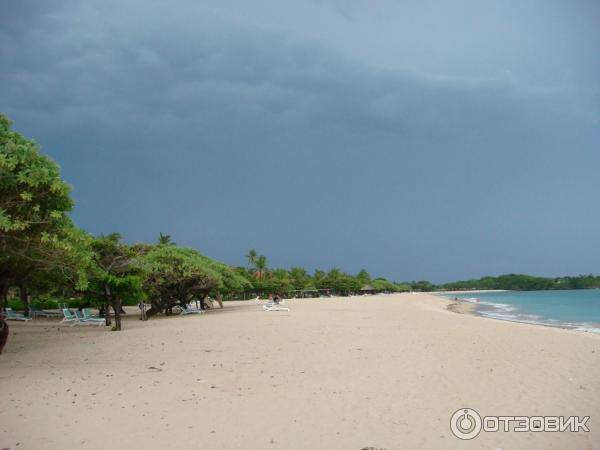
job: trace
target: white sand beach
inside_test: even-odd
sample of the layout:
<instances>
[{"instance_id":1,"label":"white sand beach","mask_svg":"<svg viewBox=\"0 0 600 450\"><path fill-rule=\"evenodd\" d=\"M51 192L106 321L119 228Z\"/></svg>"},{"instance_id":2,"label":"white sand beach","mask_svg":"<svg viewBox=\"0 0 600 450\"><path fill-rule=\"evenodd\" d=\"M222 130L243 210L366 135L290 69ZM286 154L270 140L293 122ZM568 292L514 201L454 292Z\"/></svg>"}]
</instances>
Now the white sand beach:
<instances>
[{"instance_id":1,"label":"white sand beach","mask_svg":"<svg viewBox=\"0 0 600 450\"><path fill-rule=\"evenodd\" d=\"M14 449L251 449L404 449L409 448L498 449L600 449L600 336L545 327L497 321L446 311L447 301L424 293L352 298L287 300L291 312L266 312L255 302L228 302L223 310L215 310L203 315L158 318L140 323L132 309L121 333L95 327L75 328L44 320L10 324L12 332L0 362L0 448ZM484 415L536 416L561 415L590 416L589 433L483 432L473 440L461 441L451 434L449 424L452 413L467 406Z\"/></svg>"}]
</instances>

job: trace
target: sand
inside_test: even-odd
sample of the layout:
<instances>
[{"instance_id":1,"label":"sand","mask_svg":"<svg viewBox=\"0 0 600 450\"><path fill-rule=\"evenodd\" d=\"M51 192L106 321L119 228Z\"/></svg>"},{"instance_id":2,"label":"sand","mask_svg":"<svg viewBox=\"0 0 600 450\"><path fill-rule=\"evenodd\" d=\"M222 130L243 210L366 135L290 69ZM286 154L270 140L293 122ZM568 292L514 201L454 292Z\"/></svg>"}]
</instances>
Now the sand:
<instances>
[{"instance_id":1,"label":"sand","mask_svg":"<svg viewBox=\"0 0 600 450\"><path fill-rule=\"evenodd\" d=\"M0 449L268 449L405 449L409 448L502 449L580 449L600 448L600 336L577 332L491 320L445 310L449 302L426 294L352 298L288 300L291 312L266 312L255 302L228 302L224 309L197 316L155 318L145 323L129 316L121 333L95 327L73 328L42 319L26 324L11 322L12 334L0 360ZM482 433L471 441L462 441L450 434L450 415L463 406L473 408L483 415L567 415L590 416L589 433Z\"/></svg>"}]
</instances>

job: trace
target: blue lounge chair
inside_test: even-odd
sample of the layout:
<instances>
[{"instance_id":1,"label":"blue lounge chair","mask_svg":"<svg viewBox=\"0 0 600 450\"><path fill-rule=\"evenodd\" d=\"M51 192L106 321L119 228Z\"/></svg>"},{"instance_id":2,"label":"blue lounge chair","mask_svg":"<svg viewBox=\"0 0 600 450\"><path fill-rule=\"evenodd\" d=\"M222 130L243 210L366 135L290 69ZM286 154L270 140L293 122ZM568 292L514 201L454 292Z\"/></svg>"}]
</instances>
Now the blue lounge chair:
<instances>
[{"instance_id":1,"label":"blue lounge chair","mask_svg":"<svg viewBox=\"0 0 600 450\"><path fill-rule=\"evenodd\" d=\"M16 313L12 308L5 308L5 316L7 320L29 321L33 319L29 318L31 317L27 317L22 314Z\"/></svg>"},{"instance_id":2,"label":"blue lounge chair","mask_svg":"<svg viewBox=\"0 0 600 450\"><path fill-rule=\"evenodd\" d=\"M84 321L85 320L92 319L99 319L104 320L104 319L98 316L93 314L90 309L86 308L83 308L82 312Z\"/></svg>"},{"instance_id":3,"label":"blue lounge chair","mask_svg":"<svg viewBox=\"0 0 600 450\"><path fill-rule=\"evenodd\" d=\"M71 324L71 326L80 325L96 325L101 326L105 324L105 319L84 319L83 317L79 317L77 314L73 314L70 310L66 308L62 310L64 317L62 322Z\"/></svg>"}]
</instances>

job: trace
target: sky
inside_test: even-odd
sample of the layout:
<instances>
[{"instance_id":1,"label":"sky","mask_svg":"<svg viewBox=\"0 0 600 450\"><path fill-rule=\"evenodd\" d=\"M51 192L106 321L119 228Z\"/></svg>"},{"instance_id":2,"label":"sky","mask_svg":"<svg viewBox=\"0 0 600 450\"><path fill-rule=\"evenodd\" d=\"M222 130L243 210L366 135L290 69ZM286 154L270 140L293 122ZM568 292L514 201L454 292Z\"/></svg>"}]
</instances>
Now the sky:
<instances>
[{"instance_id":1,"label":"sky","mask_svg":"<svg viewBox=\"0 0 600 450\"><path fill-rule=\"evenodd\" d=\"M548 276L600 273L600 3L594 0L418 1L365 0L143 1L3 0L0 18L0 110L13 119L15 129L39 142L43 152L61 164L63 178L73 185L75 223L94 234L119 231L128 242L154 242L161 231L177 242L232 265L243 265L250 247L267 256L271 267L339 268L355 274L362 268L395 281L424 279L440 282L507 273L526 273Z\"/></svg>"}]
</instances>

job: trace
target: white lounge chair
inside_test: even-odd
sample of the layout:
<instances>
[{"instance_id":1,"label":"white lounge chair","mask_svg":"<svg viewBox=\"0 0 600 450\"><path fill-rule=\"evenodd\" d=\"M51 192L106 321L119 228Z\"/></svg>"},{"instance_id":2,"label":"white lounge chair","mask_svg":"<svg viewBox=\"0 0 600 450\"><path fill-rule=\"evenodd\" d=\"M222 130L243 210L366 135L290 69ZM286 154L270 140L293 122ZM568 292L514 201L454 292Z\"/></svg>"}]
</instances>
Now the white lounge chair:
<instances>
[{"instance_id":1,"label":"white lounge chair","mask_svg":"<svg viewBox=\"0 0 600 450\"><path fill-rule=\"evenodd\" d=\"M269 300L265 305L264 303L263 308L268 308L279 307L284 304L285 304L285 300L283 299L282 299L278 302L276 302L272 300Z\"/></svg>"},{"instance_id":2,"label":"white lounge chair","mask_svg":"<svg viewBox=\"0 0 600 450\"><path fill-rule=\"evenodd\" d=\"M290 309L286 307L283 307L277 304L273 303L271 304L263 305L263 309L266 311L290 311Z\"/></svg>"},{"instance_id":3,"label":"white lounge chair","mask_svg":"<svg viewBox=\"0 0 600 450\"><path fill-rule=\"evenodd\" d=\"M186 308L181 308L181 312L180 315L199 314L205 313L205 311L194 306L189 306Z\"/></svg>"}]
</instances>

